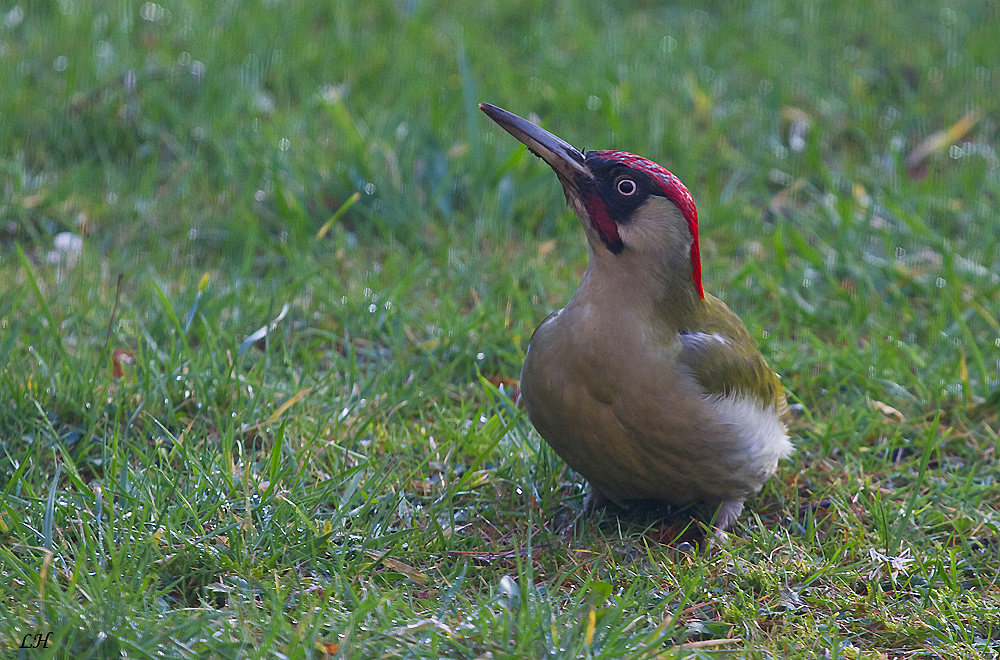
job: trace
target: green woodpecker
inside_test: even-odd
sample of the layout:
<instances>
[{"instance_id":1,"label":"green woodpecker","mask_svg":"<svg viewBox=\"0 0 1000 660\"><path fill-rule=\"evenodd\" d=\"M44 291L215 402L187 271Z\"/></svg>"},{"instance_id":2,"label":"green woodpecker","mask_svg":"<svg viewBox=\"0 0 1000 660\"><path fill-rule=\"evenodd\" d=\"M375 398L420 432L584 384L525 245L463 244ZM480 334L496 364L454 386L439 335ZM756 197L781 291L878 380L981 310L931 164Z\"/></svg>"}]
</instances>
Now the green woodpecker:
<instances>
[{"instance_id":1,"label":"green woodpecker","mask_svg":"<svg viewBox=\"0 0 1000 660\"><path fill-rule=\"evenodd\" d=\"M510 112L485 103L478 107L549 165L560 179L567 201L581 221L589 243L589 262L577 291L567 305L544 320L531 337L521 373L521 399L536 430L561 457L591 484L586 509L608 499L622 506L643 500L679 505L700 502L711 508L716 528L723 531L740 515L745 499L757 492L775 471L779 460L793 452L784 423L788 408L779 378L768 366L740 318L719 299L703 292L696 206L687 188L670 172L650 160L622 151L579 151L560 138Z\"/></svg>"}]
</instances>

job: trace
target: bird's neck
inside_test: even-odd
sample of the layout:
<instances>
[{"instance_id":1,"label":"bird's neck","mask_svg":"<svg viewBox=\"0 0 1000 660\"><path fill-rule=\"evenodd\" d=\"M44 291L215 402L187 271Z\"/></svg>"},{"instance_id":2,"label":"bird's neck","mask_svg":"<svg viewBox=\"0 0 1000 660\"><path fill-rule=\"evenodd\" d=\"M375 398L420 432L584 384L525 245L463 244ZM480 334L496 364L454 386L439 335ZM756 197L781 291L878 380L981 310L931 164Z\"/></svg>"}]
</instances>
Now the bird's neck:
<instances>
[{"instance_id":1,"label":"bird's neck","mask_svg":"<svg viewBox=\"0 0 1000 660\"><path fill-rule=\"evenodd\" d=\"M608 309L629 310L633 313L638 312L669 323L679 329L688 326L700 316L704 304L692 282L689 261L671 254L656 255L626 251L616 255L607 250L592 246L590 259L577 295L588 301L599 302Z\"/></svg>"}]
</instances>

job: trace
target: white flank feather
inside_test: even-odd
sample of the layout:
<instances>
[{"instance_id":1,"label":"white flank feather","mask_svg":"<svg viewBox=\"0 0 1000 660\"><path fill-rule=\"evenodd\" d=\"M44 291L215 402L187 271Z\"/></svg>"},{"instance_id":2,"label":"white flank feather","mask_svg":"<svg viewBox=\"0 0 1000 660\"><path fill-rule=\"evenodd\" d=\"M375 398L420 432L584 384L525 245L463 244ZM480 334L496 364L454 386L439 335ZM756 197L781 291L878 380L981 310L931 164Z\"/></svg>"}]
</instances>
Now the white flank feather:
<instances>
[{"instance_id":1,"label":"white flank feather","mask_svg":"<svg viewBox=\"0 0 1000 660\"><path fill-rule=\"evenodd\" d=\"M714 411L715 418L720 425L734 429L743 446L748 464L765 470L770 476L779 460L788 456L793 452L793 446L787 434L786 429L774 407L764 408L755 397L744 395L726 395L714 394L707 397L706 402Z\"/></svg>"}]
</instances>

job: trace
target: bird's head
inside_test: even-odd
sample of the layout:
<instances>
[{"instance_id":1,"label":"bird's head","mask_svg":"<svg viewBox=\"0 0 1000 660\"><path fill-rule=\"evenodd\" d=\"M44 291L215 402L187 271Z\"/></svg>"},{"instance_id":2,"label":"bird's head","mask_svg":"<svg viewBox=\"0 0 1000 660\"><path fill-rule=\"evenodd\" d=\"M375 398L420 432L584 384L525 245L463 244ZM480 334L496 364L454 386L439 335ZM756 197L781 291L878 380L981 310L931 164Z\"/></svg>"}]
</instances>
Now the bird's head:
<instances>
[{"instance_id":1,"label":"bird's head","mask_svg":"<svg viewBox=\"0 0 1000 660\"><path fill-rule=\"evenodd\" d=\"M622 151L594 151L582 152L546 130L510 112L483 102L479 108L554 170L563 186L567 201L582 221L593 249L604 250L621 257L631 254L649 254L666 263L659 265L690 272L690 280L699 298L704 298L701 277L697 211L690 193L677 177L653 161Z\"/></svg>"}]
</instances>

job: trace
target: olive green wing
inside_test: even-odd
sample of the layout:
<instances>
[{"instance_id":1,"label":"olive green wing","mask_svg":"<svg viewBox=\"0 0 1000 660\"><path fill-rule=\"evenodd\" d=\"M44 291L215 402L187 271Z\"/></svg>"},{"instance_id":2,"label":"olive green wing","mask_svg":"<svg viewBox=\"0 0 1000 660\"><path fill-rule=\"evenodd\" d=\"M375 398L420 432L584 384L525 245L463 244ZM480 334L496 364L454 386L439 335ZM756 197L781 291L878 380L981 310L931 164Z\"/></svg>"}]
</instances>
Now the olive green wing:
<instances>
[{"instance_id":1,"label":"olive green wing","mask_svg":"<svg viewBox=\"0 0 1000 660\"><path fill-rule=\"evenodd\" d=\"M677 333L682 345L680 361L687 366L698 383L709 393L724 395L735 394L750 395L757 399L766 407L773 406L781 418L788 416L788 408L783 387L777 375L768 365L740 318L720 301L712 296L706 296L707 313L701 317L697 330L682 329Z\"/></svg>"}]
</instances>

